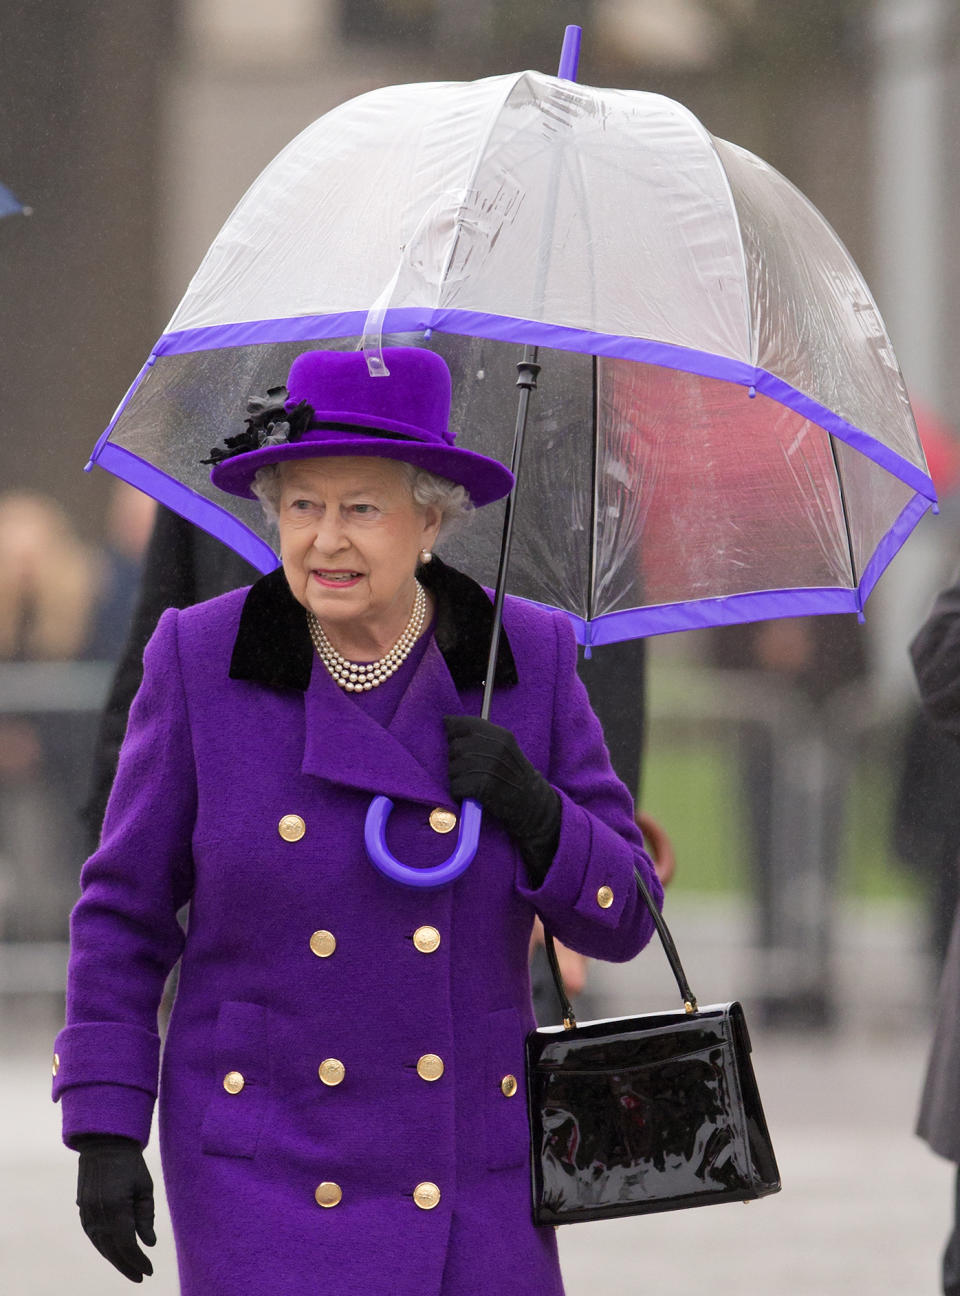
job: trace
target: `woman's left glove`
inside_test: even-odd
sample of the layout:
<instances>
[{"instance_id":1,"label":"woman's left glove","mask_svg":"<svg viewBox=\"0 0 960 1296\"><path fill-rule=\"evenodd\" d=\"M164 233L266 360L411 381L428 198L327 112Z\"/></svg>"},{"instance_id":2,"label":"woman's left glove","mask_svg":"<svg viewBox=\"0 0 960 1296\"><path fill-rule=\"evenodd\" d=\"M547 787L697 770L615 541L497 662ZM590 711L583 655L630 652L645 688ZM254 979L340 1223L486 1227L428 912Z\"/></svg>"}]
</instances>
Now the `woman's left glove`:
<instances>
[{"instance_id":1,"label":"woman's left glove","mask_svg":"<svg viewBox=\"0 0 960 1296\"><path fill-rule=\"evenodd\" d=\"M532 885L536 887L542 884L558 846L561 818L560 799L555 791L525 757L512 732L475 716L445 716L444 720L449 744L449 777L451 793L456 801L473 798L498 819L520 848Z\"/></svg>"}]
</instances>

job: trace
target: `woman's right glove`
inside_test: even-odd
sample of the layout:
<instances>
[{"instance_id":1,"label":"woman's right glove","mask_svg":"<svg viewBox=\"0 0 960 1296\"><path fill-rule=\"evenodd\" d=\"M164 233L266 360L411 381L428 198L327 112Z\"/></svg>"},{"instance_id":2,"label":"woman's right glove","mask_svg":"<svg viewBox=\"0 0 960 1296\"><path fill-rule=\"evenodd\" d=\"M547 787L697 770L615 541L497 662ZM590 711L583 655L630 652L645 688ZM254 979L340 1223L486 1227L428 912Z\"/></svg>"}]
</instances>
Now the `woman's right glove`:
<instances>
[{"instance_id":1,"label":"woman's right glove","mask_svg":"<svg viewBox=\"0 0 960 1296\"><path fill-rule=\"evenodd\" d=\"M77 1202L83 1229L98 1251L132 1282L141 1283L144 1275L152 1275L153 1268L150 1260L137 1245L137 1234L147 1246L155 1246L153 1183L138 1142L124 1136L88 1134L79 1136L74 1140L80 1154L79 1161Z\"/></svg>"},{"instance_id":2,"label":"woman's right glove","mask_svg":"<svg viewBox=\"0 0 960 1296\"><path fill-rule=\"evenodd\" d=\"M522 752L514 734L509 730L478 717L449 715L444 717L449 747L449 780L452 797L459 802L472 797L498 819L519 846L531 884L535 887L541 886L557 850L561 824L561 807L558 795Z\"/></svg>"}]
</instances>

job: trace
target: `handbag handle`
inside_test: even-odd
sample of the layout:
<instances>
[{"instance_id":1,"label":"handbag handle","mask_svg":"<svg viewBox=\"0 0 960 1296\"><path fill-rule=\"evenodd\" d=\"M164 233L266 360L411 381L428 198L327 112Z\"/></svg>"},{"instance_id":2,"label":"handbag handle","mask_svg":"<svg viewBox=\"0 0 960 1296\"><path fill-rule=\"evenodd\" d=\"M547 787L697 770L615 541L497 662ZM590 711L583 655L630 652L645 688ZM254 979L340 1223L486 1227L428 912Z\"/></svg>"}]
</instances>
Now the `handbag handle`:
<instances>
[{"instance_id":1,"label":"handbag handle","mask_svg":"<svg viewBox=\"0 0 960 1296\"><path fill-rule=\"evenodd\" d=\"M634 874L639 893L647 908L653 921L682 998L685 1011L689 1014L695 1014L698 1010L697 1000L689 986L675 943L658 907L654 901L639 869L634 865ZM576 1018L563 984L556 953L553 937L545 928L544 933L547 958L563 1013L563 1025L567 1030L576 1027Z\"/></svg>"}]
</instances>

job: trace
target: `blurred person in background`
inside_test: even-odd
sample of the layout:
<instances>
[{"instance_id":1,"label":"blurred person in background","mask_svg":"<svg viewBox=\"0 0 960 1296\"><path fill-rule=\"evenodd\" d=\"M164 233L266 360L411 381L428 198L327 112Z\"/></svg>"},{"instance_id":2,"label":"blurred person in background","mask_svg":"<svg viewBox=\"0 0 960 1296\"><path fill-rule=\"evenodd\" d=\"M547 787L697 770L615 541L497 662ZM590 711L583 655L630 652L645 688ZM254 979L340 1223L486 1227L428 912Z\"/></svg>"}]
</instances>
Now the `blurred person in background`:
<instances>
[{"instance_id":1,"label":"blurred person in background","mask_svg":"<svg viewBox=\"0 0 960 1296\"><path fill-rule=\"evenodd\" d=\"M15 666L109 659L117 654L125 636L136 579L136 550L153 513L148 500L133 488L118 483L110 497L110 548L102 552L80 540L65 510L50 497L24 490L0 495L0 663L10 664L0 708L0 910L4 940L53 939L65 936L64 896L72 893L81 856L74 846L73 818L83 799L93 740L93 721L89 713L69 709L69 687L65 688L63 710L33 710L24 709Z\"/></svg>"},{"instance_id":2,"label":"blurred person in background","mask_svg":"<svg viewBox=\"0 0 960 1296\"><path fill-rule=\"evenodd\" d=\"M949 944L954 914L960 894L957 865L960 850L960 744L929 715L911 693L908 719L902 747L892 836L894 847L903 865L919 878L927 898L929 945L934 955L932 971L938 981ZM948 581L960 539L960 446L955 429L921 402L914 401L918 429L940 505L940 515L924 532L925 553L917 545L910 557L919 570L910 573L914 594L921 599L912 625L925 613L937 591ZM903 598L896 600L903 616Z\"/></svg>"},{"instance_id":3,"label":"blurred person in background","mask_svg":"<svg viewBox=\"0 0 960 1296\"><path fill-rule=\"evenodd\" d=\"M957 869L960 843L960 745L942 732L919 709L909 720L901 755L902 761L893 822L893 840L896 851L905 868L911 870L923 886L927 899L927 944L933 955L932 970L935 979L939 980L949 944L960 888Z\"/></svg>"},{"instance_id":4,"label":"blurred person in background","mask_svg":"<svg viewBox=\"0 0 960 1296\"><path fill-rule=\"evenodd\" d=\"M943 1256L942 1275L944 1296L960 1296L960 908L955 908L939 991L933 1041L918 1117L917 1132L935 1152L959 1166L955 1184L953 1229ZM960 746L960 569L951 585L938 596L930 615L911 645L911 655L925 715L944 738ZM954 802L960 801L960 779L953 787ZM956 869L960 863L955 855L952 868Z\"/></svg>"},{"instance_id":5,"label":"blurred person in background","mask_svg":"<svg viewBox=\"0 0 960 1296\"><path fill-rule=\"evenodd\" d=\"M16 710L24 701L15 676L8 671L0 715L0 889L3 940L49 939L63 936L65 928L62 903L70 872L69 804L79 789L83 727L64 717ZM93 552L78 540L63 509L52 499L29 492L11 492L0 497L0 663L68 662L82 655L91 638L98 572Z\"/></svg>"},{"instance_id":6,"label":"blurred person in background","mask_svg":"<svg viewBox=\"0 0 960 1296\"><path fill-rule=\"evenodd\" d=\"M113 479L107 509L104 541L98 554L99 570L99 592L93 631L85 654L91 659L116 663L124 649L139 588L144 555L154 524L157 508L153 499L119 479Z\"/></svg>"},{"instance_id":7,"label":"blurred person in background","mask_svg":"<svg viewBox=\"0 0 960 1296\"><path fill-rule=\"evenodd\" d=\"M75 659L83 655L92 638L98 583L98 574L94 552L77 538L66 512L51 498L30 492L13 492L0 496L0 657L7 661L42 661Z\"/></svg>"}]
</instances>

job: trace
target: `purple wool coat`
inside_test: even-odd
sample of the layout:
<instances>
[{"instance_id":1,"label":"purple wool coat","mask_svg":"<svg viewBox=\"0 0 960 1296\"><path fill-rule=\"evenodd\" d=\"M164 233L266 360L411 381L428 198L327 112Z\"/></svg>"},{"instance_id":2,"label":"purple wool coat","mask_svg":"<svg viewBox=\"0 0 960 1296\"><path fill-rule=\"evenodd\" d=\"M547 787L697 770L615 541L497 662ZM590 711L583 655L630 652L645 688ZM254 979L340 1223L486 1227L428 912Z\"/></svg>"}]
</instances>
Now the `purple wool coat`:
<instances>
[{"instance_id":1,"label":"purple wool coat","mask_svg":"<svg viewBox=\"0 0 960 1296\"><path fill-rule=\"evenodd\" d=\"M524 1037L534 1026L527 969L529 932L537 912L561 941L592 957L622 962L636 954L653 932L631 876L636 863L663 898L633 819L631 798L611 770L602 735L575 670L575 641L565 617L507 599L492 720L513 729L526 755L558 791L563 808L559 847L543 885L531 888L516 846L491 816L485 815L477 858L456 883L436 889L407 888L379 874L364 854L362 824L373 793L395 800L387 842L404 862L436 865L448 856L453 840L430 827L432 809L450 809L444 714L478 714L491 608L489 596L467 577L439 565L430 576L438 606L435 632L389 726L381 727L336 686L313 655L303 614L278 571L251 587L163 617L148 647L98 851L86 862L72 919L66 1026L57 1037L53 1097L62 1104L64 1142L83 1132L120 1133L147 1144L157 1095L161 1157L184 1296L282 1296L316 1290L378 1296L489 1296L490 1292L562 1294L554 1230L532 1225L524 1073ZM157 1012L166 976L183 956L161 1064ZM290 832L286 816L300 816L304 832ZM597 900L603 886L614 892L608 908ZM176 914L190 901L186 934Z\"/></svg>"}]
</instances>

